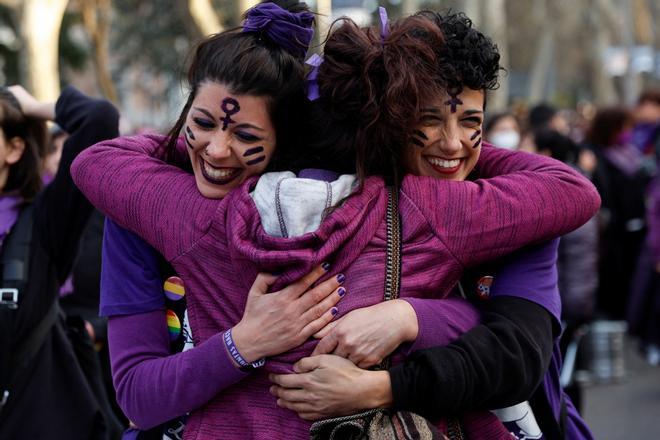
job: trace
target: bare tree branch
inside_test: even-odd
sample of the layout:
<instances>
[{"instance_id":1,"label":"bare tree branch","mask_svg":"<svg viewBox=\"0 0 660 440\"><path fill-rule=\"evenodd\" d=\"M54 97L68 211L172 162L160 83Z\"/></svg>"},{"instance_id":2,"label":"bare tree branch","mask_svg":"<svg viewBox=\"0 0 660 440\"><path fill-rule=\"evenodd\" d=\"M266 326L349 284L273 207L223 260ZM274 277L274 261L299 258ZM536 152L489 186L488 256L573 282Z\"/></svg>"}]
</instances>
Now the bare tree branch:
<instances>
[{"instance_id":1,"label":"bare tree branch","mask_svg":"<svg viewBox=\"0 0 660 440\"><path fill-rule=\"evenodd\" d=\"M116 103L117 101L117 94L111 76L108 63L109 56L108 49L108 39L110 27L111 0L83 0L81 5L83 21L85 27L92 40L94 48L94 64L99 85L105 97Z\"/></svg>"},{"instance_id":2,"label":"bare tree branch","mask_svg":"<svg viewBox=\"0 0 660 440\"><path fill-rule=\"evenodd\" d=\"M64 13L69 0L24 0L23 4L22 19L20 28L23 40L25 41L28 79L28 86L36 98L42 100L55 100L59 95L59 87L58 50L59 34Z\"/></svg>"}]
</instances>

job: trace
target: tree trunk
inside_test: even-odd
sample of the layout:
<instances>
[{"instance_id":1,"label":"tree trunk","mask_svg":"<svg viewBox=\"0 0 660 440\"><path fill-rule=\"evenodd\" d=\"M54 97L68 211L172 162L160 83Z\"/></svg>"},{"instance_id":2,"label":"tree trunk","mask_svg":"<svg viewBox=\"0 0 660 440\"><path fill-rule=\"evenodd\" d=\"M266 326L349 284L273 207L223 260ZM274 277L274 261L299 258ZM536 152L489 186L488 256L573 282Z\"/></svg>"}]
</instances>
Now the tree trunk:
<instances>
[{"instance_id":1,"label":"tree trunk","mask_svg":"<svg viewBox=\"0 0 660 440\"><path fill-rule=\"evenodd\" d=\"M211 0L188 0L188 8L193 19L203 36L207 36L213 34L218 33L223 31L223 27L220 22L220 20L213 7Z\"/></svg>"},{"instance_id":2,"label":"tree trunk","mask_svg":"<svg viewBox=\"0 0 660 440\"><path fill-rule=\"evenodd\" d=\"M332 0L316 0L316 9L317 15L316 19L317 29L317 34L315 38L320 46L324 44L327 38L328 31L330 27L332 19Z\"/></svg>"},{"instance_id":3,"label":"tree trunk","mask_svg":"<svg viewBox=\"0 0 660 440\"><path fill-rule=\"evenodd\" d=\"M92 40L94 48L94 55L93 59L99 85L104 96L113 102L117 104L117 94L111 76L108 63L109 56L108 49L108 39L110 24L111 4L111 0L84 0L82 3L82 13L84 25Z\"/></svg>"},{"instance_id":4,"label":"tree trunk","mask_svg":"<svg viewBox=\"0 0 660 440\"><path fill-rule=\"evenodd\" d=\"M483 6L481 0L464 0L463 3L462 10L466 15L473 23L475 27L480 28L482 23L481 14Z\"/></svg>"},{"instance_id":5,"label":"tree trunk","mask_svg":"<svg viewBox=\"0 0 660 440\"><path fill-rule=\"evenodd\" d=\"M554 34L555 30L552 17L548 16L548 9L545 0L538 0L534 2L535 21L543 24L539 26L541 31L537 46L536 55L532 64L528 93L528 101L533 104L539 103L546 98L545 93L548 77L548 73L552 65L552 61L554 50Z\"/></svg>"},{"instance_id":6,"label":"tree trunk","mask_svg":"<svg viewBox=\"0 0 660 440\"><path fill-rule=\"evenodd\" d=\"M259 3L259 0L239 0L237 3L238 10L237 11L237 17L242 17L242 16L246 11Z\"/></svg>"},{"instance_id":7,"label":"tree trunk","mask_svg":"<svg viewBox=\"0 0 660 440\"><path fill-rule=\"evenodd\" d=\"M27 84L29 89L37 99L55 101L60 94L58 61L59 47L59 34L64 13L69 0L24 0L23 5L21 27L22 38L25 43L25 53L28 79Z\"/></svg>"},{"instance_id":8,"label":"tree trunk","mask_svg":"<svg viewBox=\"0 0 660 440\"><path fill-rule=\"evenodd\" d=\"M507 32L507 20L506 15L505 0L490 0L485 3L481 9L484 18L482 27L487 35L496 43L499 49L501 66L507 68L509 63ZM508 105L509 86L508 81L508 76L501 74L499 79L500 87L496 91L492 92L489 98L489 108L496 112L505 110Z\"/></svg>"},{"instance_id":9,"label":"tree trunk","mask_svg":"<svg viewBox=\"0 0 660 440\"><path fill-rule=\"evenodd\" d=\"M592 93L595 104L600 105L612 105L619 101L617 92L612 78L605 69L603 58L604 60L605 49L612 45L612 35L620 34L620 30L616 17L616 13L611 3L607 0L596 0L594 10L595 14L590 14L590 18L592 22L593 47L593 51L591 63L592 67Z\"/></svg>"},{"instance_id":10,"label":"tree trunk","mask_svg":"<svg viewBox=\"0 0 660 440\"><path fill-rule=\"evenodd\" d=\"M402 16L408 16L416 12L419 8L419 0L402 0L401 5L401 10Z\"/></svg>"}]
</instances>

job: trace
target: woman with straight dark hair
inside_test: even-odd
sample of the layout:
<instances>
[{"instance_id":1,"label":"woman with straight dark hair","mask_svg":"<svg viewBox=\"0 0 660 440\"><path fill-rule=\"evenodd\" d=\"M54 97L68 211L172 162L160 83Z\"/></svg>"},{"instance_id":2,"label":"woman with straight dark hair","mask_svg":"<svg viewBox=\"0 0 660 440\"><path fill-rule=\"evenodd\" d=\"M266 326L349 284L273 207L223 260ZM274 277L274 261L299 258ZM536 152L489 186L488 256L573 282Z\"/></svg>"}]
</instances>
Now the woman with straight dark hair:
<instances>
[{"instance_id":1,"label":"woman with straight dark hair","mask_svg":"<svg viewBox=\"0 0 660 440\"><path fill-rule=\"evenodd\" d=\"M154 147L152 154L194 175L198 190L207 198L220 199L251 176L282 165L297 143L297 121L301 120L306 100L303 85L304 57L312 36L313 16L302 2L265 2L246 12L243 26L206 38L195 48L188 71L189 96L180 116L166 137L152 135L147 138ZM114 382L120 406L135 425L152 433L181 432L185 424L184 414L201 406L218 393L244 377L225 348L221 334L195 349L185 309L186 278L178 276L151 247L137 236L108 219L105 230L101 296L101 314L109 317L108 329ZM277 278L269 274L259 274L252 289L248 284L242 291L249 296L243 320L233 328L233 344L243 355L259 358L284 352L300 344L333 318L334 306L345 292L335 277L311 289L311 284L328 271L327 265L317 267L300 280L269 296L259 295ZM179 378L191 375L190 380L203 380L203 386L193 386ZM264 332L275 336L259 338Z\"/></svg>"}]
</instances>

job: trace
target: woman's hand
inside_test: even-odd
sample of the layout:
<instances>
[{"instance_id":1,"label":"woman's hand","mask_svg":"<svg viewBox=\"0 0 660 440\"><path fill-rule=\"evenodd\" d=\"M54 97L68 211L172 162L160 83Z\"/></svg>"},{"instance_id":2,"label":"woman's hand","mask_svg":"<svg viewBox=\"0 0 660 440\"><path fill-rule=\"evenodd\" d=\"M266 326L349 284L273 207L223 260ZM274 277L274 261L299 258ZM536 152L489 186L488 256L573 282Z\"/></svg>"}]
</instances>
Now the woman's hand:
<instances>
[{"instance_id":1,"label":"woman's hand","mask_svg":"<svg viewBox=\"0 0 660 440\"><path fill-rule=\"evenodd\" d=\"M340 286L343 282L343 275L337 275L310 289L313 283L328 272L322 265L293 284L277 292L267 293L268 289L276 280L276 276L262 273L258 275L249 292L244 314L241 320L232 330L232 335L236 348L249 363L264 357L276 355L297 347L328 324L338 312L334 305L345 295L346 290Z\"/></svg>"},{"instance_id":2,"label":"woman's hand","mask_svg":"<svg viewBox=\"0 0 660 440\"><path fill-rule=\"evenodd\" d=\"M412 306L408 302L401 300L392 300L383 302L372 306L353 310L335 322L330 324L314 336L321 339L311 356L322 354L334 354L348 359L361 368L367 368L380 363L402 343L415 340L418 333L418 323L416 314Z\"/></svg>"},{"instance_id":3,"label":"woman's hand","mask_svg":"<svg viewBox=\"0 0 660 440\"><path fill-rule=\"evenodd\" d=\"M392 403L391 383L388 371L372 371L360 369L347 359L332 355L322 355L302 359L293 366L297 374L270 375L270 380L275 384L270 389L271 394L277 397L277 405L296 412L304 420L314 420L356 413L365 409L387 407Z\"/></svg>"},{"instance_id":4,"label":"woman's hand","mask_svg":"<svg viewBox=\"0 0 660 440\"><path fill-rule=\"evenodd\" d=\"M18 102L24 115L29 117L48 120L55 120L55 104L51 102L42 102L38 100L20 85L9 86L8 89L14 96Z\"/></svg>"}]
</instances>

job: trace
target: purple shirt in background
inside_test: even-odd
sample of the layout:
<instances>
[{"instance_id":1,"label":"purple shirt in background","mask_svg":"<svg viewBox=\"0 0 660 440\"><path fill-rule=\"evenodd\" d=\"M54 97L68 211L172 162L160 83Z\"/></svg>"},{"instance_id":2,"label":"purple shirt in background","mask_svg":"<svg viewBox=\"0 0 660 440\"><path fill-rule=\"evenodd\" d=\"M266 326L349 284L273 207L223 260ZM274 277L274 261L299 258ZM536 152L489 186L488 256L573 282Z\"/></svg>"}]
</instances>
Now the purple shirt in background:
<instances>
[{"instance_id":1,"label":"purple shirt in background","mask_svg":"<svg viewBox=\"0 0 660 440\"><path fill-rule=\"evenodd\" d=\"M0 197L0 250L2 247L2 243L10 231L17 219L19 214L19 207L22 202L22 198L14 196L4 195Z\"/></svg>"},{"instance_id":2,"label":"purple shirt in background","mask_svg":"<svg viewBox=\"0 0 660 440\"><path fill-rule=\"evenodd\" d=\"M558 325L561 325L561 303L558 288L558 276L556 263L559 238L540 245L530 246L509 256L502 260L503 264L495 277L491 292L491 298L497 296L512 296L528 300L543 306L555 319ZM565 400L567 409L566 426L566 438L573 440L591 440L593 436L566 393L561 388L559 379L562 361L558 337L553 348L553 353L550 364L543 381L544 390L556 419L559 420L561 407L561 398Z\"/></svg>"}]
</instances>

